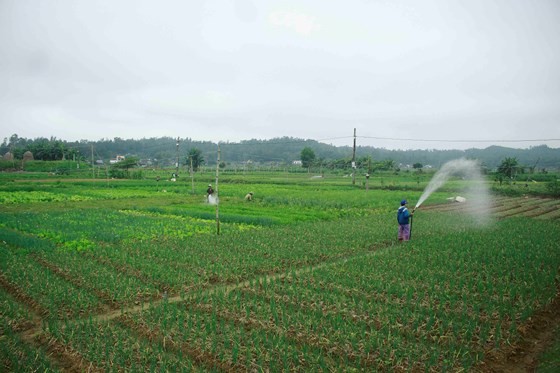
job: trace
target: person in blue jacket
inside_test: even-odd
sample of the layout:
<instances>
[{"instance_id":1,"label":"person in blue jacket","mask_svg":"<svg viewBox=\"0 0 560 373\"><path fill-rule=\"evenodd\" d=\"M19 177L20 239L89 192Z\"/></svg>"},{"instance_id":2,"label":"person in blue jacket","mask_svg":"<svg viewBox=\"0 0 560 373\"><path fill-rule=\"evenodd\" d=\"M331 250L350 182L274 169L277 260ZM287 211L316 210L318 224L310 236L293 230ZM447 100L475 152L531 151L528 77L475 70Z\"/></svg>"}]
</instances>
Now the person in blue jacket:
<instances>
[{"instance_id":1,"label":"person in blue jacket","mask_svg":"<svg viewBox=\"0 0 560 373\"><path fill-rule=\"evenodd\" d=\"M397 212L397 221L399 226L398 229L398 241L408 241L410 238L410 220L414 212L410 212L407 207L407 200L403 199L399 208Z\"/></svg>"}]
</instances>

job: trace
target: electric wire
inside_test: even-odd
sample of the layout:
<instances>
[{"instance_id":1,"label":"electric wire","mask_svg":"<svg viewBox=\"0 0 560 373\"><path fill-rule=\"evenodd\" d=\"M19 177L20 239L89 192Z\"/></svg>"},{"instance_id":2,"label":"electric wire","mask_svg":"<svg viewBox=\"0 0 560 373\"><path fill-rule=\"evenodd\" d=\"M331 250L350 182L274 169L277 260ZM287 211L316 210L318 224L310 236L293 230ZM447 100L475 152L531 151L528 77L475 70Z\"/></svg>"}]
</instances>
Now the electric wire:
<instances>
[{"instance_id":1,"label":"electric wire","mask_svg":"<svg viewBox=\"0 0 560 373\"><path fill-rule=\"evenodd\" d=\"M541 142L560 141L560 139L553 138L547 139L484 139L465 139L461 140L457 139L437 139L415 138L380 137L374 136L356 136L357 139L371 139L378 140L401 141L430 142L453 143L511 143L534 142ZM257 145L269 145L303 143L313 141L320 142L354 138L354 136L339 136L341 137L336 137L317 139L289 139L278 141L257 140L255 143L248 140L240 142L217 142L221 146L225 146L232 145L230 146Z\"/></svg>"},{"instance_id":2,"label":"electric wire","mask_svg":"<svg viewBox=\"0 0 560 373\"><path fill-rule=\"evenodd\" d=\"M235 146L250 146L292 144L301 144L313 142L323 142L348 139L370 139L383 141L418 142L458 143L513 143L536 142L547 142L560 141L558 138L540 139L464 139L445 139L413 138L384 137L376 136L361 136L341 136L316 139L302 139L287 137L268 140L258 140L254 139L237 142L226 142L218 141L217 143L209 142L220 147ZM169 143L176 144L177 142L182 143L186 141L190 142L192 146L196 147L196 143L201 142L188 138L165 138ZM93 144L89 143L87 144L77 144L73 146L83 153L90 152L87 148ZM144 151L149 148L153 150L158 149L164 149L161 144L151 144L148 146L144 146ZM204 150L203 155L210 158L214 151L210 150ZM95 147L95 154L98 160L102 158ZM182 148L181 157L185 156ZM125 142L133 140L128 138ZM204 141L200 143L208 143L208 141Z\"/></svg>"},{"instance_id":3,"label":"electric wire","mask_svg":"<svg viewBox=\"0 0 560 373\"><path fill-rule=\"evenodd\" d=\"M491 139L483 140L471 139L463 140L441 139L424 139L402 138L383 137L365 136L356 136L359 138L363 138L381 140L404 141L434 142L457 143L508 143L531 142L559 141L560 139L522 139L512 140L514 139L506 140Z\"/></svg>"}]
</instances>

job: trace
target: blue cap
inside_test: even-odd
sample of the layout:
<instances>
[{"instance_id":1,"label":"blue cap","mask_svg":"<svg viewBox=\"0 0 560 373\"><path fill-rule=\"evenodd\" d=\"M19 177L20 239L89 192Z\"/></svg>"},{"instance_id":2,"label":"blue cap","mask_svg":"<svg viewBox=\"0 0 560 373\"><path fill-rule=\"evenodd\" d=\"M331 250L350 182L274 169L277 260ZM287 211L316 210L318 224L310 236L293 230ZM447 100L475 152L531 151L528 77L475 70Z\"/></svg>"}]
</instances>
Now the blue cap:
<instances>
[{"instance_id":1,"label":"blue cap","mask_svg":"<svg viewBox=\"0 0 560 373\"><path fill-rule=\"evenodd\" d=\"M401 205L403 205L407 204L407 202L404 198L401 202Z\"/></svg>"}]
</instances>

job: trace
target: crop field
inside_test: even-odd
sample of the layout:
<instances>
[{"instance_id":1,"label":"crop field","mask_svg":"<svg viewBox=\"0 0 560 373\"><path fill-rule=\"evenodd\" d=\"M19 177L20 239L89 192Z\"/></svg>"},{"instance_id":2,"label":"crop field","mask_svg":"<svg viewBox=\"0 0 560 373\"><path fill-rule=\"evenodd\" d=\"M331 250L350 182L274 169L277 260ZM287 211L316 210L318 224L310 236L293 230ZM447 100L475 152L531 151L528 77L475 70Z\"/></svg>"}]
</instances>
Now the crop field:
<instances>
[{"instance_id":1,"label":"crop field","mask_svg":"<svg viewBox=\"0 0 560 373\"><path fill-rule=\"evenodd\" d=\"M337 175L272 173L225 174L218 183L219 205L206 203L205 186L216 181L213 174L200 174L174 182L152 178L141 180L69 179L46 175L0 174L0 371L81 371L234 372L323 371L509 371L512 366L534 370L547 345L536 343L543 334L551 343L560 324L560 248L560 200L533 196L511 197L493 195L485 211L474 211L470 204L450 202L448 197L459 195L469 181L454 179L432 195L414 214L411 242L397 242L396 208L405 197L413 208L429 180L392 175L373 176L367 184ZM552 372L558 367L558 355L552 355ZM254 201L244 201L244 195L253 190ZM482 212L486 217L483 224L478 220Z\"/></svg>"}]
</instances>

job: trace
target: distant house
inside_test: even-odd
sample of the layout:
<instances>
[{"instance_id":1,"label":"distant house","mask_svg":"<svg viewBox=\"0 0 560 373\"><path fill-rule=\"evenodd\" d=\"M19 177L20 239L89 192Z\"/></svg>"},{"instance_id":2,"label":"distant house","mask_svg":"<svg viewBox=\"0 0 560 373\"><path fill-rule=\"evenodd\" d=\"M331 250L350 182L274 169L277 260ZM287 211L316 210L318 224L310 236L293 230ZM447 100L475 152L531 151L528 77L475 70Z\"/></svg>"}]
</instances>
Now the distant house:
<instances>
[{"instance_id":1,"label":"distant house","mask_svg":"<svg viewBox=\"0 0 560 373\"><path fill-rule=\"evenodd\" d=\"M114 164L123 160L125 160L125 156L121 155L117 155L115 159L111 159L109 162L110 164Z\"/></svg>"},{"instance_id":2,"label":"distant house","mask_svg":"<svg viewBox=\"0 0 560 373\"><path fill-rule=\"evenodd\" d=\"M294 165L302 165L302 161L300 160L295 160L291 163Z\"/></svg>"}]
</instances>

